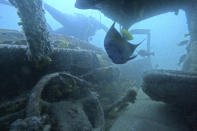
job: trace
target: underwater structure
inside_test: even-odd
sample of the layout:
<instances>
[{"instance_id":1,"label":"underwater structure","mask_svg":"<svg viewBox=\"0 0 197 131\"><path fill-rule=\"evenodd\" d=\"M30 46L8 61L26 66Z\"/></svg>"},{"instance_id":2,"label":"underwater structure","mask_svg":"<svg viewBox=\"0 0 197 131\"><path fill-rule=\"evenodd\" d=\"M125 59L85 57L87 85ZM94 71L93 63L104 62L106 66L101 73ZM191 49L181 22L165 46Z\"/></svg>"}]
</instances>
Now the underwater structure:
<instances>
[{"instance_id":1,"label":"underwater structure","mask_svg":"<svg viewBox=\"0 0 197 131\"><path fill-rule=\"evenodd\" d=\"M186 60L185 61L183 66L183 70L187 71L191 71L195 70L196 66L196 51L194 51L196 48L197 31L196 22L197 17L196 8L197 2L194 0L166 0L168 1L161 0L157 1L153 0L149 1L139 0L108 0L97 0L94 2L89 1L91 0L77 0L75 4L76 7L82 9L96 9L100 11L105 15L113 20L117 22L126 28L128 28L134 24L135 23L140 21L163 13L172 12L178 13L179 9L181 9L185 11L187 20L189 33L191 38L189 46L187 50L188 51Z\"/></svg>"},{"instance_id":2,"label":"underwater structure","mask_svg":"<svg viewBox=\"0 0 197 131\"><path fill-rule=\"evenodd\" d=\"M103 31L107 32L107 27L100 22L95 19L96 18L86 16L82 14L78 14L72 15L64 13L47 4L48 3L44 3L44 9L59 23L63 26L57 29L53 30L49 24L47 22L47 26L50 33L63 34L69 36L71 36L84 41L88 42L95 35L96 31L101 30L105 30ZM3 1L0 1L0 4L8 5L9 6L14 6L5 0L1 0Z\"/></svg>"},{"instance_id":3,"label":"underwater structure","mask_svg":"<svg viewBox=\"0 0 197 131\"><path fill-rule=\"evenodd\" d=\"M135 103L138 92L132 87L136 86L132 80L125 80L121 75L121 70L111 62L104 51L88 43L65 35L57 34L49 35L46 21L43 14L42 0L9 0L18 10L18 14L21 19L20 23L23 27L23 32L12 30L0 29L0 103L0 130L7 131L7 130L16 131L26 130L47 131L53 130L64 131L78 131L82 130L95 131L109 131L115 122L126 110L130 103ZM188 125L192 131L196 130L197 117L196 116L196 92L196 73L192 72L173 71L163 70L154 70L146 73L144 76L142 90L154 100L161 101L176 107L181 107L179 110L184 108L182 115L187 121ZM104 7L113 13L115 18L116 11L123 11L115 9L111 11L108 3L113 2L113 5L118 8L121 6L125 11L125 6L132 6L128 3L133 2L135 7L139 4L139 8L129 8L127 9L134 9L136 13L141 14L139 9L141 7L150 7L145 4L151 5L151 8L146 9L147 17L153 14L158 14L162 12L174 10L176 6L177 2L175 1L159 5L159 2L165 1L155 1L151 4L141 0L135 1L91 0L77 0L76 5L81 8L86 8L101 9ZM196 15L191 4L191 25L192 27ZM193 62L187 66L186 70L195 71L190 66ZM157 10L161 6L165 9L158 13ZM121 23L126 27L131 25L127 23ZM167 4L169 8L164 8ZM191 60L196 60L193 56ZM133 18L138 18L138 14L137 16Z\"/></svg>"},{"instance_id":4,"label":"underwater structure","mask_svg":"<svg viewBox=\"0 0 197 131\"><path fill-rule=\"evenodd\" d=\"M197 44L197 15L196 11L197 7L197 1L193 0L156 0L158 1L152 0L149 1L141 0L97 0L93 2L89 0L76 0L75 7L82 9L96 9L100 11L108 17L117 22L124 27L128 28L135 23L140 21L163 13L170 12L175 12L176 15L180 9L184 10L186 14L187 22L190 35L191 39L189 45L187 49L186 59L183 64L182 71L160 70L152 71L148 71L144 76L142 88L147 95L154 100L158 101L162 101L168 104L179 108L183 113L184 118L186 119L190 126L190 130L195 131L197 128L197 116L196 109L197 105L196 101L197 91L196 81L197 61L197 54L196 50Z\"/></svg>"},{"instance_id":5,"label":"underwater structure","mask_svg":"<svg viewBox=\"0 0 197 131\"><path fill-rule=\"evenodd\" d=\"M41 0L34 0L30 1L22 0L9 0L18 10L18 14L21 19L20 25L22 25L24 32L2 29L0 31L0 55L1 58L0 63L1 73L0 78L2 81L0 91L1 92L0 99L0 129L5 131L9 130L13 131L20 130L28 130L45 131L53 130L68 131L84 130L97 131L110 130L115 120L116 120L129 104L135 102L136 92L134 89L124 85L128 82L126 81L119 81L120 73L118 69L112 64L101 49L97 48L90 44L64 35L57 34L49 35L45 18L44 18Z\"/></svg>"},{"instance_id":6,"label":"underwater structure","mask_svg":"<svg viewBox=\"0 0 197 131\"><path fill-rule=\"evenodd\" d=\"M66 14L61 12L49 5L45 3L44 2L44 7L56 21L58 21L63 27L60 28L53 31L54 30L51 30L52 32L57 33L64 34L69 36L73 36L76 38L81 39L79 40L89 41L89 38L90 40L92 36L94 36L97 30L105 30L103 31L107 32L107 27L92 17L85 16L81 14L77 14L73 15Z\"/></svg>"}]
</instances>

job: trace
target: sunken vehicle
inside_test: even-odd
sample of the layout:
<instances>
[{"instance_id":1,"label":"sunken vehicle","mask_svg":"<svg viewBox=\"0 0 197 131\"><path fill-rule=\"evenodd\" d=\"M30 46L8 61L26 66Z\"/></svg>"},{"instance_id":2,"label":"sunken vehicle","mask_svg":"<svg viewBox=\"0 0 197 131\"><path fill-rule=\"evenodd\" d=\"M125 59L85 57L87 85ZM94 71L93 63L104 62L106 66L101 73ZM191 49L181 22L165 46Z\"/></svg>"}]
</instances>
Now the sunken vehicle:
<instances>
[{"instance_id":1,"label":"sunken vehicle","mask_svg":"<svg viewBox=\"0 0 197 131\"><path fill-rule=\"evenodd\" d=\"M76 0L75 7L82 9L95 9L100 11L110 18L123 26L126 30L135 23L144 19L166 12L174 11L175 12L180 9L184 9L187 15L188 25L191 36L187 56L181 71L165 70L152 70L151 59L151 55L139 60L134 59L127 63L122 65L115 65L109 58L106 52L86 42L61 34L56 34L50 35L44 15L42 0L8 0L18 10L18 14L21 20L20 24L23 28L23 32L5 29L0 29L0 81L1 79L0 88L0 130L5 131L9 130L14 131L32 130L39 131L59 130L60 131L105 131L121 129L132 130L140 131L149 129L185 131L195 131L197 128L196 124L197 122L197 105L196 101L197 97L197 92L196 55L196 39L197 31L196 21L197 17L195 0L166 1L162 0L157 1L153 0L148 2L143 0ZM130 30L132 34L143 33L147 35L147 51L150 52L150 30ZM125 119L128 120L131 127L127 128L121 121ZM148 71L143 75L143 71ZM125 126L124 129L121 125Z\"/></svg>"}]
</instances>

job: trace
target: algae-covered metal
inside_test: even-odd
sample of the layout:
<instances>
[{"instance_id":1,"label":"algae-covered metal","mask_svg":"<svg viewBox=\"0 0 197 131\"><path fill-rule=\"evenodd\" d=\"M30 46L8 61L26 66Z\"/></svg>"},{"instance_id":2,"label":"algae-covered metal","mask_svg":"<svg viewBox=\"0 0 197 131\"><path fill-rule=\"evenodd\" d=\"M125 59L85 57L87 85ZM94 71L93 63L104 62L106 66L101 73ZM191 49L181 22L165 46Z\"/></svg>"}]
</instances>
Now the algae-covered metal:
<instances>
[{"instance_id":1,"label":"algae-covered metal","mask_svg":"<svg viewBox=\"0 0 197 131\"><path fill-rule=\"evenodd\" d=\"M47 29L46 22L44 15L44 11L42 8L42 1L40 0L9 0L18 10L18 14L21 19L21 22L18 24L20 24L24 27L23 28L27 41L28 41L29 53L28 51L31 60L38 66L44 65L50 62L50 55L52 52L52 48L50 44L49 38L49 34Z\"/></svg>"}]
</instances>

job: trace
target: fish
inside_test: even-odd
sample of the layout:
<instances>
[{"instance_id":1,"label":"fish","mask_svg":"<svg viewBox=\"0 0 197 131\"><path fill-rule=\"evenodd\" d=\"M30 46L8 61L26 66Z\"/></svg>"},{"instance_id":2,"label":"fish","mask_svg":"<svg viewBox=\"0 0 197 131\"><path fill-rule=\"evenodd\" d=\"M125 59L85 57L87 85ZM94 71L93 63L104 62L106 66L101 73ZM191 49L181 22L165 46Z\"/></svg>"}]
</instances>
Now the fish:
<instances>
[{"instance_id":1,"label":"fish","mask_svg":"<svg viewBox=\"0 0 197 131\"><path fill-rule=\"evenodd\" d=\"M189 41L190 40L184 40L176 44L179 46L182 46L187 44Z\"/></svg>"},{"instance_id":2,"label":"fish","mask_svg":"<svg viewBox=\"0 0 197 131\"><path fill-rule=\"evenodd\" d=\"M179 67L185 60L187 55L185 54L181 56L179 60L178 65Z\"/></svg>"},{"instance_id":3,"label":"fish","mask_svg":"<svg viewBox=\"0 0 197 131\"><path fill-rule=\"evenodd\" d=\"M159 68L159 64L156 64L155 67L155 69L158 69Z\"/></svg>"},{"instance_id":4,"label":"fish","mask_svg":"<svg viewBox=\"0 0 197 131\"><path fill-rule=\"evenodd\" d=\"M140 55L141 57L152 56L150 55L154 56L156 54L153 52L149 52L146 50L141 49L141 50L138 51L138 55Z\"/></svg>"},{"instance_id":5,"label":"fish","mask_svg":"<svg viewBox=\"0 0 197 131\"><path fill-rule=\"evenodd\" d=\"M135 50L144 40L138 43L139 44L134 44L130 43L125 39L122 37L120 33L116 30L114 26L115 26L115 22L114 22L108 31L104 39L104 47L106 51L108 56L112 61L113 63L118 64L123 64L130 60L131 60L137 57L137 55L133 55L133 54Z\"/></svg>"},{"instance_id":6,"label":"fish","mask_svg":"<svg viewBox=\"0 0 197 131\"><path fill-rule=\"evenodd\" d=\"M185 38L191 35L189 34L191 33L186 33L188 34L184 34L184 36Z\"/></svg>"}]
</instances>

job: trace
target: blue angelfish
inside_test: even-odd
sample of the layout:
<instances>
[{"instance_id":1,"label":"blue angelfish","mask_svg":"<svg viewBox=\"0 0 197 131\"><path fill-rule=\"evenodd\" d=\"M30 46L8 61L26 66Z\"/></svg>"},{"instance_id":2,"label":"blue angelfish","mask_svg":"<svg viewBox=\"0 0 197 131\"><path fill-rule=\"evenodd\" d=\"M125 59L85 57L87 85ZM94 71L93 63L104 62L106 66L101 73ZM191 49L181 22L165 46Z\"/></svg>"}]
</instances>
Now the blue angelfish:
<instances>
[{"instance_id":1,"label":"blue angelfish","mask_svg":"<svg viewBox=\"0 0 197 131\"><path fill-rule=\"evenodd\" d=\"M123 64L130 60L134 59L137 55L133 55L133 54L135 50L144 40L137 44L134 44L130 43L123 37L121 35L115 28L115 21L112 26L110 28L105 37L104 42L104 46L107 53L109 57L112 61L113 63L118 64Z\"/></svg>"}]
</instances>

